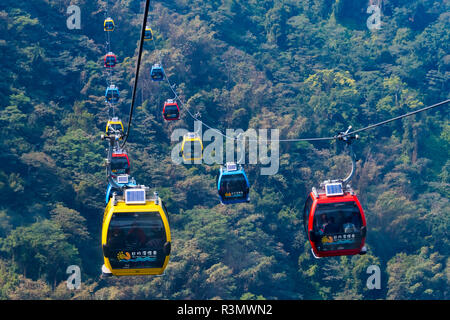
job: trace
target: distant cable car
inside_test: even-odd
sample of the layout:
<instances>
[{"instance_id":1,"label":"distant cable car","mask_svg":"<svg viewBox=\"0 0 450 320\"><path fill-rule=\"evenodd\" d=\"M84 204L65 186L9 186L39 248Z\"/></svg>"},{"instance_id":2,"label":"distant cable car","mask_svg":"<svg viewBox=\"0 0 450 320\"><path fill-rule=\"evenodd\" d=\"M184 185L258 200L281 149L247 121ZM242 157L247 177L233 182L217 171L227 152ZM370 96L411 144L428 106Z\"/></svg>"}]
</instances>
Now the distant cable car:
<instances>
[{"instance_id":1,"label":"distant cable car","mask_svg":"<svg viewBox=\"0 0 450 320\"><path fill-rule=\"evenodd\" d=\"M110 169L111 173L115 176L122 174L129 174L130 172L130 163L129 158L125 150L116 150L112 152L110 162Z\"/></svg>"},{"instance_id":2,"label":"distant cable car","mask_svg":"<svg viewBox=\"0 0 450 320\"><path fill-rule=\"evenodd\" d=\"M197 133L193 132L189 132L183 136L183 138L181 152L183 160L186 162L201 160L203 156L203 145L199 135Z\"/></svg>"},{"instance_id":3,"label":"distant cable car","mask_svg":"<svg viewBox=\"0 0 450 320\"><path fill-rule=\"evenodd\" d=\"M152 29L150 27L146 26L144 36L144 41L149 41L153 40L153 36Z\"/></svg>"},{"instance_id":4,"label":"distant cable car","mask_svg":"<svg viewBox=\"0 0 450 320\"><path fill-rule=\"evenodd\" d=\"M124 132L124 129L122 121L116 117L115 117L110 120L108 120L105 131L106 135L115 134L115 135L119 135L121 137L118 139L121 139Z\"/></svg>"},{"instance_id":5,"label":"distant cable car","mask_svg":"<svg viewBox=\"0 0 450 320\"><path fill-rule=\"evenodd\" d=\"M104 66L107 68L111 68L116 66L117 62L117 58L115 54L111 52L110 52L106 54L104 58Z\"/></svg>"},{"instance_id":6,"label":"distant cable car","mask_svg":"<svg viewBox=\"0 0 450 320\"><path fill-rule=\"evenodd\" d=\"M106 190L105 203L107 205L112 195L113 195L112 192L116 192L117 195L122 196L123 196L123 189L126 187L135 187L136 185L136 181L132 178L130 178L127 174L125 175L118 175L114 180L109 182Z\"/></svg>"},{"instance_id":7,"label":"distant cable car","mask_svg":"<svg viewBox=\"0 0 450 320\"><path fill-rule=\"evenodd\" d=\"M180 116L180 110L178 104L175 100L169 99L164 103L163 112L163 116L165 120L169 121L178 120Z\"/></svg>"},{"instance_id":8,"label":"distant cable car","mask_svg":"<svg viewBox=\"0 0 450 320\"><path fill-rule=\"evenodd\" d=\"M164 204L156 192L153 198L148 198L148 188L137 186L124 189L123 196L114 195L109 201L104 213L102 231L102 245L104 260L102 268L102 275L107 276L159 275L163 273L169 262L171 247L171 236L167 211Z\"/></svg>"},{"instance_id":9,"label":"distant cable car","mask_svg":"<svg viewBox=\"0 0 450 320\"><path fill-rule=\"evenodd\" d=\"M162 81L164 78L164 72L163 67L159 64L154 64L151 69L150 75L153 81Z\"/></svg>"},{"instance_id":10,"label":"distant cable car","mask_svg":"<svg viewBox=\"0 0 450 320\"><path fill-rule=\"evenodd\" d=\"M111 103L115 103L119 102L120 96L120 94L118 89L115 85L112 85L108 86L105 92L105 99L106 101Z\"/></svg>"},{"instance_id":11,"label":"distant cable car","mask_svg":"<svg viewBox=\"0 0 450 320\"><path fill-rule=\"evenodd\" d=\"M229 204L238 203L249 202L249 193L250 185L247 177L243 168L239 166L235 163L227 163L225 167L221 167L219 175L217 181L217 187L220 200L222 204Z\"/></svg>"},{"instance_id":12,"label":"distant cable car","mask_svg":"<svg viewBox=\"0 0 450 320\"><path fill-rule=\"evenodd\" d=\"M319 190L313 189L306 201L303 214L304 228L311 244L313 255L318 258L323 257L349 255L364 254L368 251L365 246L366 230L366 222L363 210L357 197L352 190L348 187L344 189L342 182L336 181L328 181L323 184Z\"/></svg>"},{"instance_id":13,"label":"distant cable car","mask_svg":"<svg viewBox=\"0 0 450 320\"><path fill-rule=\"evenodd\" d=\"M110 32L114 30L115 26L114 22L112 18L108 17L108 18L104 20L104 31Z\"/></svg>"},{"instance_id":14,"label":"distant cable car","mask_svg":"<svg viewBox=\"0 0 450 320\"><path fill-rule=\"evenodd\" d=\"M365 242L367 227L364 212L356 195L348 184L353 176L356 166L356 157L352 148L352 144L353 140L358 139L358 135L348 135L351 125L346 132L342 132L338 135L338 139L345 142L348 148L352 162L352 168L350 173L344 180L329 180L322 183L319 189L313 188L306 201L303 214L304 228L312 248L312 253L316 258L334 256L364 254L368 251L365 246Z\"/></svg>"}]
</instances>

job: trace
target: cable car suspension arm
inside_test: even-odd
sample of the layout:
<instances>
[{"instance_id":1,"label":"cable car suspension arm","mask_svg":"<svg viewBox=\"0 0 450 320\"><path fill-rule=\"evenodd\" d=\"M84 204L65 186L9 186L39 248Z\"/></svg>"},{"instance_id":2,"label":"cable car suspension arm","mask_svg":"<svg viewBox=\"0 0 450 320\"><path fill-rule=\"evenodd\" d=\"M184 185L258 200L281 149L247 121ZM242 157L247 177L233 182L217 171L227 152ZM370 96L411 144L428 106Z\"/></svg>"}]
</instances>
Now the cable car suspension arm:
<instances>
[{"instance_id":1,"label":"cable car suspension arm","mask_svg":"<svg viewBox=\"0 0 450 320\"><path fill-rule=\"evenodd\" d=\"M360 139L359 138L359 136L354 134L349 134L350 129L351 130L352 126L349 126L347 130L343 132L340 133L336 136L338 140L343 141L346 143L346 147L348 148L352 163L352 166L350 174L341 182L345 185L346 185L350 182L353 176L356 169L356 156L353 150L352 144L354 140Z\"/></svg>"}]
</instances>

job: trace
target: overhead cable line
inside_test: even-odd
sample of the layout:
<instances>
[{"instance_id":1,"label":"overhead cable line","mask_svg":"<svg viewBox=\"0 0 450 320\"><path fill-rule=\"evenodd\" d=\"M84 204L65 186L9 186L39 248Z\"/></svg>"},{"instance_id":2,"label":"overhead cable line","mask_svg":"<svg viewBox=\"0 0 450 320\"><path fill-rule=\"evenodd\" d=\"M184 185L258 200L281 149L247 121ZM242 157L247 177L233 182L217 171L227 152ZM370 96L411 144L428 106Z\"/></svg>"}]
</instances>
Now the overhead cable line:
<instances>
[{"instance_id":1,"label":"overhead cable line","mask_svg":"<svg viewBox=\"0 0 450 320\"><path fill-rule=\"evenodd\" d=\"M341 139L345 136L348 136L386 124L397 120L441 106L446 104L450 102L450 99L445 100L427 107L413 111L407 113L381 122L364 127L360 129L349 132L341 133L335 136L323 137L301 138L283 139L279 139L255 140L249 139L248 141L266 142L265 143L274 141L283 142L290 142L313 141L323 141L330 140ZM171 90L174 95L176 100L178 100L191 118L199 122L206 127L216 132L222 136L228 139L237 141L239 137L232 137L224 134L219 130L210 126L201 120L198 119L198 114L194 115L185 105L183 101L179 96L167 75L164 72L164 76ZM160 64L163 65L161 55L157 49L154 36L152 40L155 50L158 55Z\"/></svg>"},{"instance_id":2,"label":"overhead cable line","mask_svg":"<svg viewBox=\"0 0 450 320\"><path fill-rule=\"evenodd\" d=\"M450 99L447 99L438 103L413 111L410 112L381 122L374 124L368 126L348 133L347 135L351 135L380 126L400 119L411 116L415 114L429 110L446 104L450 102Z\"/></svg>"}]
</instances>

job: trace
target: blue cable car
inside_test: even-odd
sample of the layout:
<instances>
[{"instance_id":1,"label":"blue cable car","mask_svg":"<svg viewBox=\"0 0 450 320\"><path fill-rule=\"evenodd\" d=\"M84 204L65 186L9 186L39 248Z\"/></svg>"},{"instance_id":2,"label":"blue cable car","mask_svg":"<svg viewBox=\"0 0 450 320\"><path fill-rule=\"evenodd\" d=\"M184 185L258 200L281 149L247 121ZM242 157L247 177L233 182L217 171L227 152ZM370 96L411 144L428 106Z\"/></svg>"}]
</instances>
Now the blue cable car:
<instances>
[{"instance_id":1,"label":"blue cable car","mask_svg":"<svg viewBox=\"0 0 450 320\"><path fill-rule=\"evenodd\" d=\"M163 67L159 64L154 64L151 69L150 75L153 81L162 81L164 78L164 72Z\"/></svg>"},{"instance_id":2,"label":"blue cable car","mask_svg":"<svg viewBox=\"0 0 450 320\"><path fill-rule=\"evenodd\" d=\"M115 85L111 85L106 89L105 94L105 100L108 102L112 103L116 103L118 102L120 98L120 94L118 89Z\"/></svg>"},{"instance_id":3,"label":"blue cable car","mask_svg":"<svg viewBox=\"0 0 450 320\"><path fill-rule=\"evenodd\" d=\"M248 202L250 201L249 197L249 193L250 185L247 177L245 172L241 166L239 166L235 163L227 163L225 167L221 167L217 182L218 193L222 204L230 204Z\"/></svg>"}]
</instances>

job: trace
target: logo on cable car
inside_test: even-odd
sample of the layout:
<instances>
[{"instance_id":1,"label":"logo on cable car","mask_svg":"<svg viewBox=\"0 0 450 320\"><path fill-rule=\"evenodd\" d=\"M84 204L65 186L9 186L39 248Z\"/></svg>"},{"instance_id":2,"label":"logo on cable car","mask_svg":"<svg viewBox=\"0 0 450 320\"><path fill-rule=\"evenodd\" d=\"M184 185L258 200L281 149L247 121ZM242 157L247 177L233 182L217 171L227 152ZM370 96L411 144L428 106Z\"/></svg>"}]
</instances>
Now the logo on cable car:
<instances>
[{"instance_id":1,"label":"logo on cable car","mask_svg":"<svg viewBox=\"0 0 450 320\"><path fill-rule=\"evenodd\" d=\"M156 261L157 250L149 250L147 251L139 251L131 252L126 252L120 251L117 255L117 260L120 262L139 262L152 261Z\"/></svg>"},{"instance_id":2,"label":"logo on cable car","mask_svg":"<svg viewBox=\"0 0 450 320\"><path fill-rule=\"evenodd\" d=\"M321 238L323 239L321 240L323 244L328 243L332 243L333 241L333 237L329 236L325 236Z\"/></svg>"},{"instance_id":3,"label":"logo on cable car","mask_svg":"<svg viewBox=\"0 0 450 320\"><path fill-rule=\"evenodd\" d=\"M126 260L130 260L131 258L131 256L129 252L127 252L124 254L121 250L117 255L117 259L120 261Z\"/></svg>"},{"instance_id":4,"label":"logo on cable car","mask_svg":"<svg viewBox=\"0 0 450 320\"><path fill-rule=\"evenodd\" d=\"M226 194L225 192L225 197L241 197L243 196L243 192L227 192Z\"/></svg>"}]
</instances>

